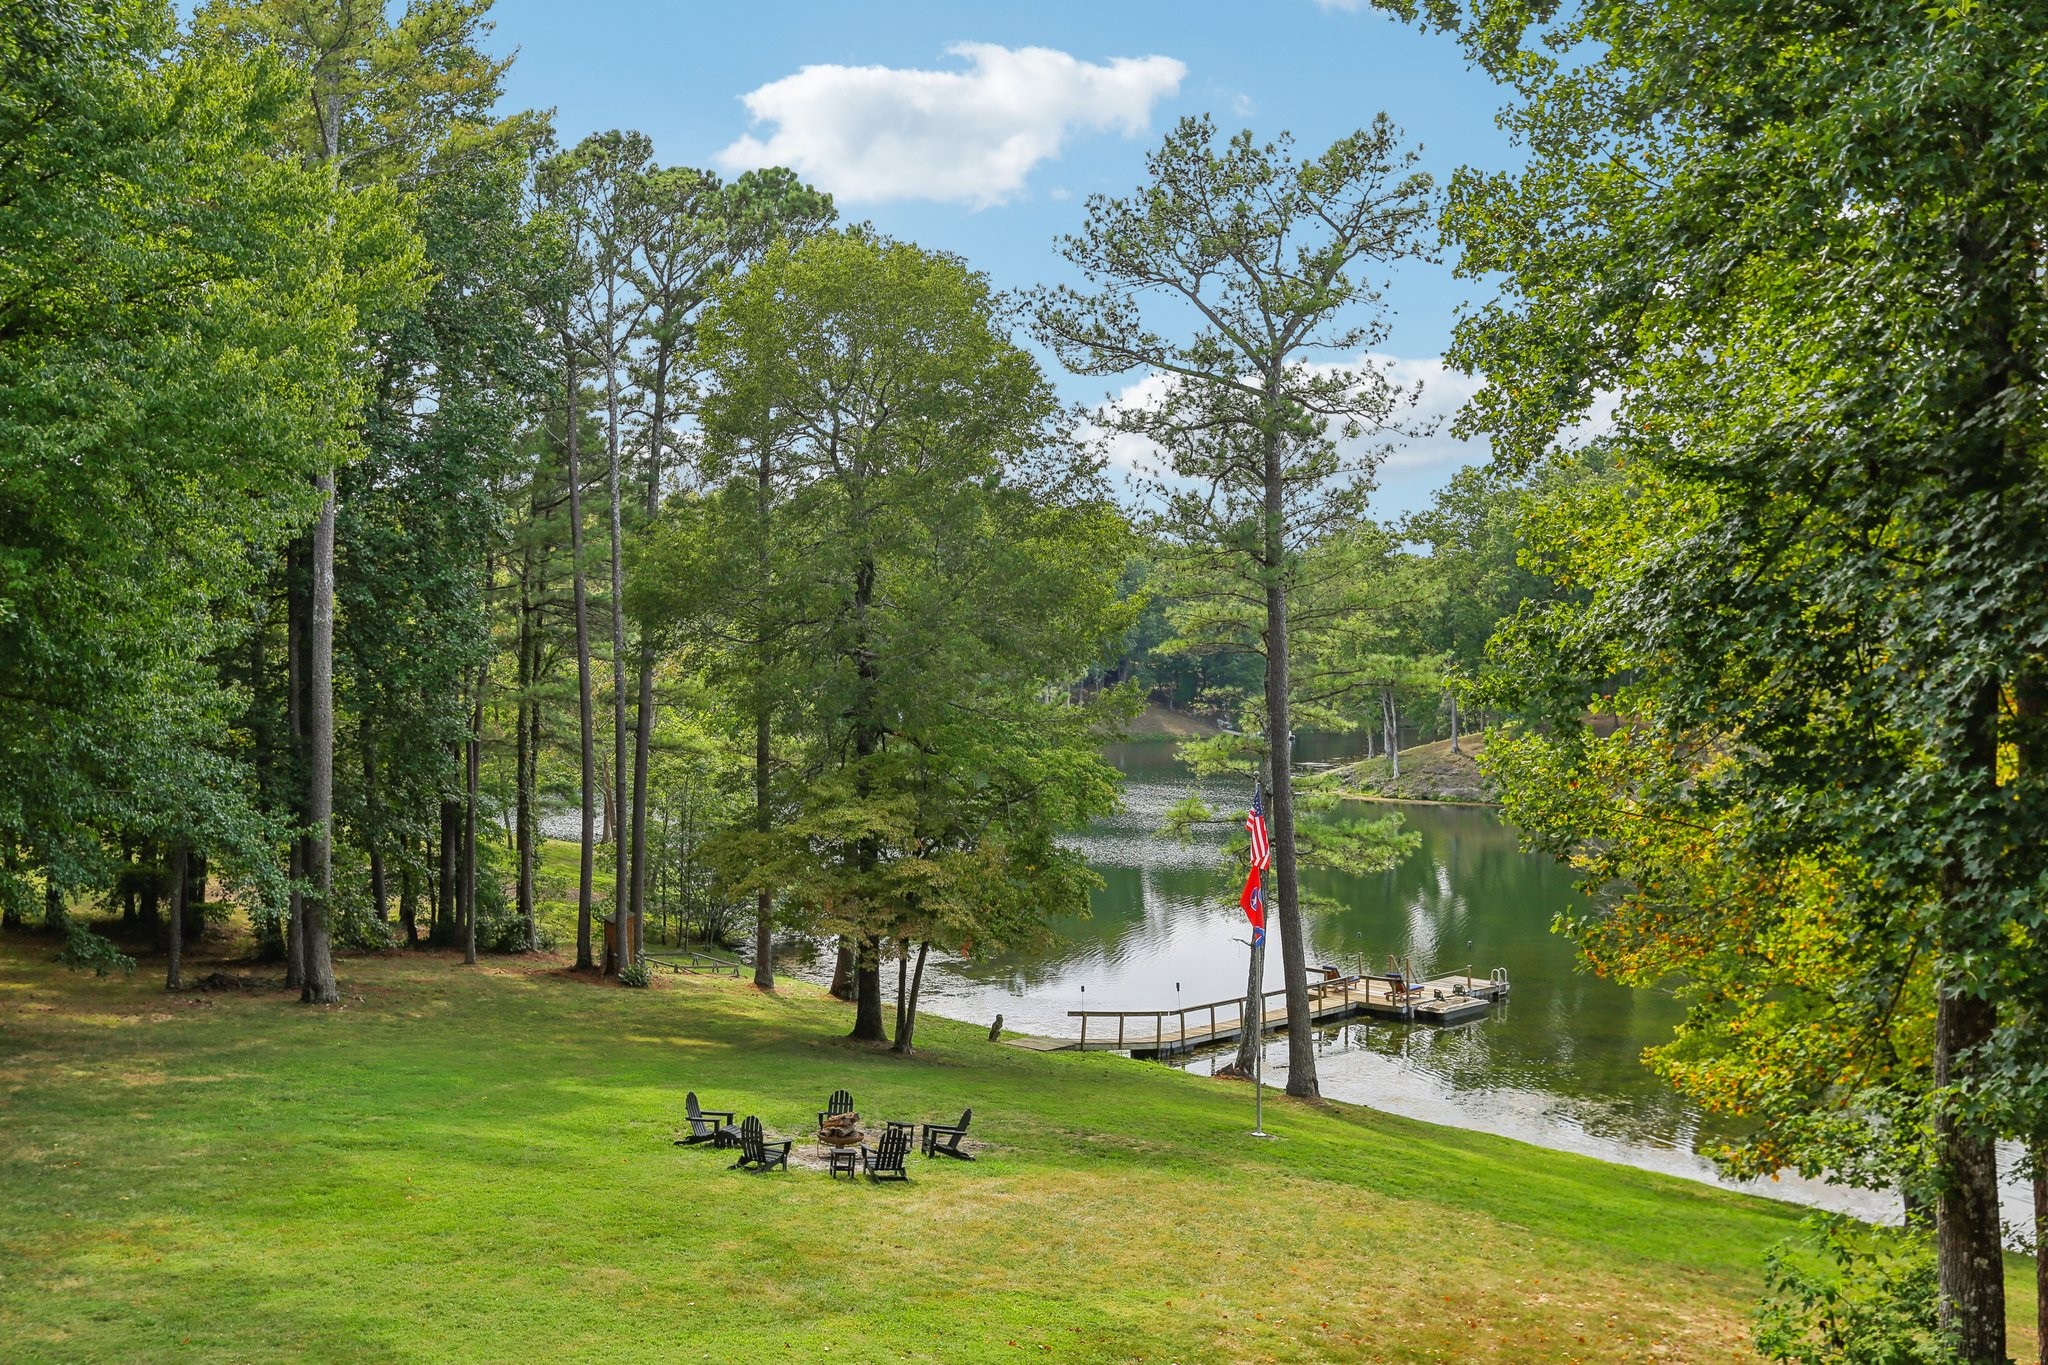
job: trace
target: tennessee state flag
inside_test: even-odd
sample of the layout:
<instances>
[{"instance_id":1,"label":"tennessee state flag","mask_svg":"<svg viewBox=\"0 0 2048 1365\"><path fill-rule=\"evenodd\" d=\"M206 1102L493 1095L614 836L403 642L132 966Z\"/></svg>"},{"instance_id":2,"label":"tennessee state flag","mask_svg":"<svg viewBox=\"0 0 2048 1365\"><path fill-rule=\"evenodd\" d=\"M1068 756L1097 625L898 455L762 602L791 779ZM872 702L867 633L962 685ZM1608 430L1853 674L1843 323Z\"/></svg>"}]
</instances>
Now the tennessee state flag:
<instances>
[{"instance_id":1,"label":"tennessee state flag","mask_svg":"<svg viewBox=\"0 0 2048 1365\"><path fill-rule=\"evenodd\" d=\"M1246 881L1240 897L1240 904L1252 927L1252 942L1255 947L1263 943L1265 935L1265 903L1261 882L1261 868L1254 862L1249 868Z\"/></svg>"}]
</instances>

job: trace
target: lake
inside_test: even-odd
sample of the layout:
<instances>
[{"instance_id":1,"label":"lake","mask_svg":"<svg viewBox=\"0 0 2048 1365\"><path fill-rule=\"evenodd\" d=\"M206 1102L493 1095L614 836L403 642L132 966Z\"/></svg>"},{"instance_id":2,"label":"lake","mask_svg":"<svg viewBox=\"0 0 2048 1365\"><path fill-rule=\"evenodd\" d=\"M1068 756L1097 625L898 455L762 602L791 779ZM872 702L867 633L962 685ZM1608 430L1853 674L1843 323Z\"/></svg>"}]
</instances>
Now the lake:
<instances>
[{"instance_id":1,"label":"lake","mask_svg":"<svg viewBox=\"0 0 2048 1365\"><path fill-rule=\"evenodd\" d=\"M1724 1184L1700 1151L1726 1132L1654 1077L1640 1060L1644 1048L1667 1039L1683 1010L1669 992L1621 987L1579 970L1572 943L1549 928L1557 913L1581 906L1568 868L1519 847L1515 833L1490 809L1349 802L1337 818L1373 818L1396 811L1422 839L1419 849L1391 872L1366 877L1305 871L1304 886L1337 902L1339 908L1311 915L1307 928L1308 962L1379 973L1390 953L1408 957L1424 976L1506 968L1513 984L1510 1000L1481 1019L1449 1028L1373 1020L1318 1031L1318 1071L1324 1096L1677 1175ZM1218 826L1186 845L1155 835L1166 806L1197 789L1167 742L1116 745L1107 755L1127 776L1126 808L1076 840L1104 881L1088 917L1059 921L1057 944L1042 953L966 958L934 956L927 966L921 1008L985 1026L1000 1012L1010 1030L1075 1037L1068 1009L1170 1009L1243 995L1247 964L1247 926L1236 904L1237 880L1219 867L1220 850L1231 829ZM1885 1196L1788 1177L1738 1187L1879 1219L1895 1215L1896 1202ZM1241 814L1249 784L1207 787L1212 807ZM1267 1084L1285 1085L1286 1041L1275 1036L1264 1053ZM1276 930L1265 966L1268 987L1282 985ZM1178 1064L1208 1072L1230 1057L1199 1055Z\"/></svg>"}]
</instances>

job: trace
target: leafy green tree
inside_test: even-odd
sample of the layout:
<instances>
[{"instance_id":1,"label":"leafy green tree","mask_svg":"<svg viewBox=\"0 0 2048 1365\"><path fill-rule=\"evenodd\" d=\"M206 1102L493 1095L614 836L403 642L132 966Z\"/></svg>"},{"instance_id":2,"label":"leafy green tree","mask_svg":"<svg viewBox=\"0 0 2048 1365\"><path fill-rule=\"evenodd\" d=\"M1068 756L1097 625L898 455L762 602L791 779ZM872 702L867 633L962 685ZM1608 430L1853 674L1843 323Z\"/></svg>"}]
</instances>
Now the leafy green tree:
<instances>
[{"instance_id":1,"label":"leafy green tree","mask_svg":"<svg viewBox=\"0 0 2048 1365\"><path fill-rule=\"evenodd\" d=\"M222 871L257 878L272 835L232 736L239 708L216 662L248 639L248 615L218 607L246 601L265 559L314 516L313 476L351 437L345 420L360 392L347 362L356 306L375 296L380 213L339 203L326 178L270 154L304 87L275 57L182 43L168 5L89 6L16 6L0 31L0 161L0 518L5 604L0 615L0 829L0 896L15 914L32 899L30 868L51 894L109 879L116 836L227 853Z\"/></svg>"},{"instance_id":2,"label":"leafy green tree","mask_svg":"<svg viewBox=\"0 0 2048 1365\"><path fill-rule=\"evenodd\" d=\"M1862 939L1898 944L1835 987L1852 1018L1822 1017L1801 1036L1873 1032L1914 978L1886 970L1897 959L1927 963L1931 1166L1941 1322L1969 1363L2005 1360L2005 1313L1994 1138L2035 1135L2047 1101L2037 1025L2048 830L2048 773L2014 760L2041 722L2016 703L2042 672L2048 631L2048 487L2043 470L2039 241L2048 176L2032 73L2048 58L2048 15L2035 6L1758 8L1678 0L1548 8L1432 0L1418 8L1513 90L1504 122L1531 150L1521 171L1459 176L1447 220L1469 274L1499 277L1504 294L1461 325L1454 358L1488 378L1469 415L1516 464L1542 457L1603 393L1619 397L1613 449L1621 474L1603 524L1559 527L1559 559L1592 600L1530 636L1538 693L1584 697L1603 679L1623 678L1619 709L1653 728L1597 741L1574 722L1552 730L1559 762L1572 774L1645 744L1671 779L1607 787L1622 808L1707 827L1740 865L1781 877L1814 863L1843 879L1830 916ZM1690 926L1711 937L1739 924L1712 915ZM1594 827L1566 819L1557 831L1581 844ZM1675 879L1672 916L1699 908Z\"/></svg>"},{"instance_id":3,"label":"leafy green tree","mask_svg":"<svg viewBox=\"0 0 2048 1365\"><path fill-rule=\"evenodd\" d=\"M1429 549L1423 571L1433 588L1418 633L1443 663L1446 675L1452 752L1460 751L1459 694L1483 687L1488 675L1487 645L1501 622L1515 616L1525 603L1539 602L1551 596L1551 583L1522 562L1524 512L1532 493L1521 481L1503 478L1485 466L1469 466L1458 471L1434 496L1431 506L1404 519L1403 536Z\"/></svg>"},{"instance_id":4,"label":"leafy green tree","mask_svg":"<svg viewBox=\"0 0 2048 1365\"><path fill-rule=\"evenodd\" d=\"M194 30L203 40L280 53L303 72L308 88L283 141L303 163L345 191L328 226L379 212L395 223L402 190L435 155L454 156L461 146L486 144L507 129L490 118L507 62L492 60L478 49L490 0L414 0L394 19L384 7L358 5L349 0L215 0L195 13ZM298 868L313 889L293 923L290 966L309 1003L338 1001L329 947L333 891L335 478L348 450L338 446L314 478L322 499L307 541L298 551L306 574L306 591L295 597L291 709L303 762L305 836ZM401 226L383 246L384 288L362 294L354 360L365 373L375 365L379 337L401 324L424 292L418 241Z\"/></svg>"},{"instance_id":5,"label":"leafy green tree","mask_svg":"<svg viewBox=\"0 0 2048 1365\"><path fill-rule=\"evenodd\" d=\"M1081 672L1129 622L1114 585L1130 548L1121 517L1103 501L1093 468L1063 439L1052 394L1032 361L1000 332L987 283L955 260L854 230L778 246L724 291L699 328L708 387L702 408L709 481L741 504L760 483L753 464L765 452L774 462L770 482L787 504L776 554L802 570L768 575L779 601L760 609L798 628L779 680L805 701L802 764L773 837L753 842L761 875L856 944L856 1039L885 1039L879 967L886 940L931 941L987 929L1025 905L1038 917L1082 908L1086 871L1052 837L1112 803L1116 779L1095 751L1115 706L1070 707L1047 688ZM904 1047L915 1014L908 994L902 1004Z\"/></svg>"},{"instance_id":6,"label":"leafy green tree","mask_svg":"<svg viewBox=\"0 0 2048 1365\"><path fill-rule=\"evenodd\" d=\"M702 309L717 288L779 240L797 240L829 225L835 215L831 200L780 168L747 172L729 186L705 171L678 168L653 171L642 182L648 225L632 277L646 308L638 329L644 343L633 368L645 411L644 514L650 526L659 515L666 473L662 455L674 440L669 428L687 400L685 388L696 371L695 329ZM647 873L646 810L650 744L656 727L654 709L655 633L641 630L631 816L633 918L641 915ZM774 671L755 656L734 660L760 698L753 710L756 817L761 830L770 823L772 703L764 692ZM717 580L728 587L743 581L765 582L773 537L770 490L757 486L749 524L755 552L752 566L724 566ZM773 988L771 891L757 890L755 985ZM736 644L731 611L698 612L696 629ZM765 633L749 633L757 653L777 647ZM705 590L693 600L709 606L721 594Z\"/></svg>"},{"instance_id":7,"label":"leafy green tree","mask_svg":"<svg viewBox=\"0 0 2048 1365\"><path fill-rule=\"evenodd\" d=\"M343 699L356 720L360 778L343 789L353 833L368 855L373 913L385 918L384 857L387 849L404 864L401 877L424 880L430 870L415 852L456 830L457 871L443 884L431 933L440 941L474 938L476 783L478 685L494 652L487 598L507 536L508 498L528 457L514 439L551 377L525 309L554 250L546 227L521 212L528 148L499 141L426 175L411 203L435 282L423 305L383 339L365 437L366 457L340 475L338 574Z\"/></svg>"},{"instance_id":8,"label":"leafy green tree","mask_svg":"<svg viewBox=\"0 0 2048 1365\"><path fill-rule=\"evenodd\" d=\"M624 535L623 483L624 397L631 344L646 314L648 301L635 286L634 269L655 218L645 179L652 168L652 144L642 133L615 131L589 136L544 168L564 204L573 206L568 220L590 269L585 288L571 302L579 343L603 380L606 447L605 496L609 537L609 589L607 603L611 636L613 737L610 799L615 850L612 946L601 965L605 975L615 975L630 953L628 914L632 882L631 839L625 835L629 773L623 573Z\"/></svg>"},{"instance_id":9,"label":"leafy green tree","mask_svg":"<svg viewBox=\"0 0 2048 1365\"><path fill-rule=\"evenodd\" d=\"M550 157L533 178L537 214L553 221L571 246L557 287L536 296L533 307L537 324L553 345L553 356L560 368L563 397L562 418L563 484L568 536L568 566L577 675L578 800L580 819L576 967L584 971L593 968L594 859L597 845L596 741L585 556L582 454L588 411L583 392L585 348L576 313L576 300L588 291L594 268L585 248L585 209L578 196L572 167L560 157Z\"/></svg>"},{"instance_id":10,"label":"leafy green tree","mask_svg":"<svg viewBox=\"0 0 2048 1365\"><path fill-rule=\"evenodd\" d=\"M1147 161L1152 182L1130 198L1091 197L1084 229L1060 245L1095 291L1041 290L1032 299L1038 333L1078 374L1109 375L1139 370L1167 381L1159 401L1112 407L1103 418L1113 429L1150 438L1162 447L1175 482L1161 486L1166 531L1192 553L1215 561L1227 595L1248 588L1265 609L1257 646L1265 661L1264 731L1274 737L1271 762L1274 887L1289 1014L1290 1094L1318 1094L1298 887L1291 739L1290 599L1307 547L1357 523L1380 451L1339 443L1391 428L1406 398L1379 370L1314 359L1356 356L1386 334L1383 301L1361 272L1366 265L1420 255L1431 186L1384 117L1317 156L1295 162L1288 139L1261 147L1246 130L1221 146L1208 119L1184 119Z\"/></svg>"}]
</instances>

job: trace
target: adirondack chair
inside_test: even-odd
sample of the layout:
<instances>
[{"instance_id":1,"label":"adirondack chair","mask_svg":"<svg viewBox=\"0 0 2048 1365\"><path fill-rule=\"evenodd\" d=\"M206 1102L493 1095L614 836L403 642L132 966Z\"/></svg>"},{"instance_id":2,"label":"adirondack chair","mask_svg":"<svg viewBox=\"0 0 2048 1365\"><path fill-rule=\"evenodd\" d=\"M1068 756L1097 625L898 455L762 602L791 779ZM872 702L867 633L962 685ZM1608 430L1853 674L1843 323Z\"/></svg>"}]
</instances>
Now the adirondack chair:
<instances>
[{"instance_id":1,"label":"adirondack chair","mask_svg":"<svg viewBox=\"0 0 2048 1365\"><path fill-rule=\"evenodd\" d=\"M908 1150L910 1137L908 1128L889 1127L874 1148L862 1146L861 1155L865 1171L871 1180L879 1181L885 1179L908 1180L905 1160Z\"/></svg>"},{"instance_id":2,"label":"adirondack chair","mask_svg":"<svg viewBox=\"0 0 2048 1365\"><path fill-rule=\"evenodd\" d=\"M694 1091L686 1094L686 1115L691 1128L691 1133L675 1140L675 1145L694 1145L709 1141L716 1148L726 1148L738 1145L739 1131L731 1126L736 1116L732 1111L703 1111Z\"/></svg>"},{"instance_id":3,"label":"adirondack chair","mask_svg":"<svg viewBox=\"0 0 2048 1365\"><path fill-rule=\"evenodd\" d=\"M957 1125L927 1124L923 1126L922 1151L925 1156L945 1155L970 1162L975 1159L972 1155L960 1149L960 1144L966 1133L971 1122L972 1112L971 1108L964 1110Z\"/></svg>"},{"instance_id":4,"label":"adirondack chair","mask_svg":"<svg viewBox=\"0 0 2048 1365\"><path fill-rule=\"evenodd\" d=\"M758 1117L750 1115L741 1124L739 1134L740 1159L729 1169L750 1169L756 1173L777 1168L786 1169L793 1140L770 1140L765 1138L762 1125Z\"/></svg>"},{"instance_id":5,"label":"adirondack chair","mask_svg":"<svg viewBox=\"0 0 2048 1365\"><path fill-rule=\"evenodd\" d=\"M828 1117L855 1112L853 1099L848 1091L841 1089L833 1092L828 1101L827 1109L819 1113L819 1128L823 1128Z\"/></svg>"}]
</instances>

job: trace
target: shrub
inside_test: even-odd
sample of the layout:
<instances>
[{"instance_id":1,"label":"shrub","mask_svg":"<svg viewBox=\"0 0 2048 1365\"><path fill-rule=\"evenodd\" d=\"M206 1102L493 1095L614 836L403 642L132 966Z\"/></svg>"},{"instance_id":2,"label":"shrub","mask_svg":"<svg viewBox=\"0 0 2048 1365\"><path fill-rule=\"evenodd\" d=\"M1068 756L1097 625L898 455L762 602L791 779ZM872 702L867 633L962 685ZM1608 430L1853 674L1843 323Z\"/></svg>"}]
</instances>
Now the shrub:
<instances>
[{"instance_id":1,"label":"shrub","mask_svg":"<svg viewBox=\"0 0 2048 1365\"><path fill-rule=\"evenodd\" d=\"M1922 1232L1872 1229L1835 1214L1808 1218L1809 1240L1775 1247L1765 1258L1765 1294L1757 1313L1756 1344L1765 1358L1793 1365L1949 1365L1957 1359L1951 1341L1938 1327L1936 1265L1932 1239Z\"/></svg>"},{"instance_id":2,"label":"shrub","mask_svg":"<svg viewBox=\"0 0 2048 1365\"><path fill-rule=\"evenodd\" d=\"M621 985L636 988L647 988L651 983L650 971L644 962L635 961L622 967L618 974L618 980Z\"/></svg>"},{"instance_id":3,"label":"shrub","mask_svg":"<svg viewBox=\"0 0 2048 1365\"><path fill-rule=\"evenodd\" d=\"M66 942L54 959L57 963L80 970L91 969L97 977L105 977L110 971L117 970L125 975L133 972L137 964L134 958L122 952L107 939L74 920L66 923Z\"/></svg>"}]
</instances>

